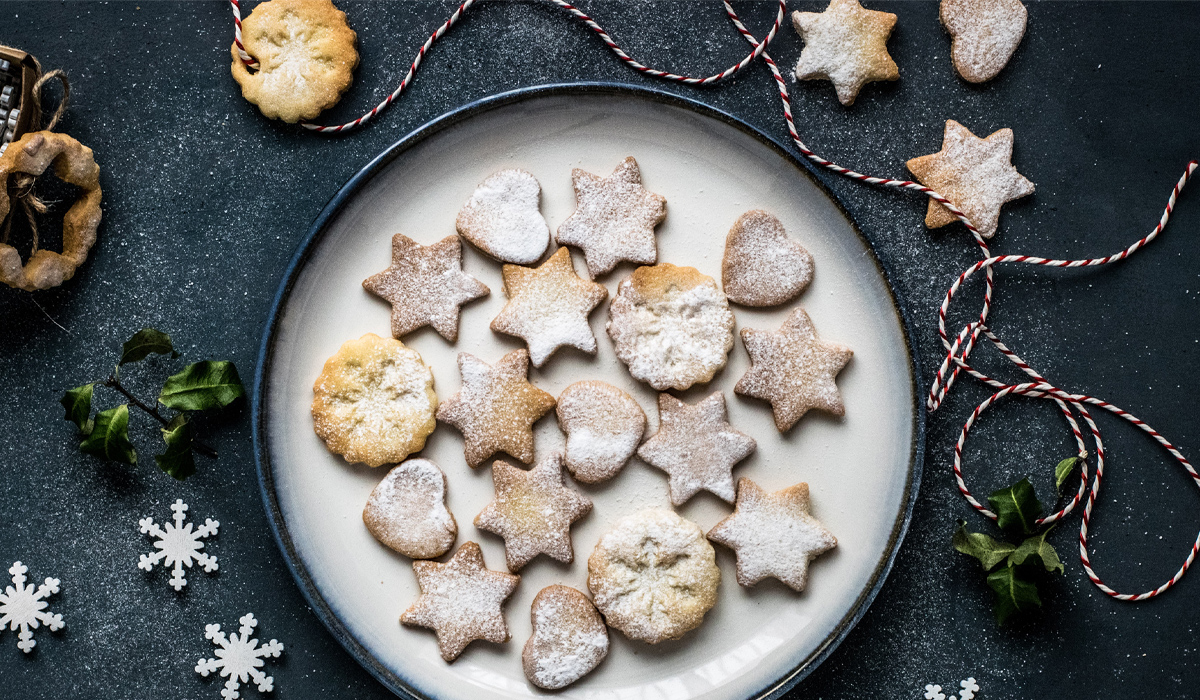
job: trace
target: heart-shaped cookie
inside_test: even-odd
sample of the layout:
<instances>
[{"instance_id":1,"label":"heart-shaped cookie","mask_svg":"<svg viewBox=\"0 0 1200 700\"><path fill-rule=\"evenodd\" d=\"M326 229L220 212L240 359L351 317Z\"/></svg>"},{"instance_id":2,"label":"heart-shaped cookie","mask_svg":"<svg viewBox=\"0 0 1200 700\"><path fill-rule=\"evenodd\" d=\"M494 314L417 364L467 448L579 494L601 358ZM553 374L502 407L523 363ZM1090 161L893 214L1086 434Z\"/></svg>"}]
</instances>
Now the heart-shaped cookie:
<instances>
[{"instance_id":1,"label":"heart-shaped cookie","mask_svg":"<svg viewBox=\"0 0 1200 700\"><path fill-rule=\"evenodd\" d=\"M814 270L813 258L805 248L788 236L782 224L775 216L760 210L752 210L742 215L732 227L727 237L722 267L722 282L726 296L733 302L747 306L762 307L783 304L802 292L811 282Z\"/></svg>"},{"instance_id":2,"label":"heart-shaped cookie","mask_svg":"<svg viewBox=\"0 0 1200 700\"><path fill-rule=\"evenodd\" d=\"M445 476L438 466L429 460L417 458L408 460L394 467L371 493L363 513L364 523L375 538L393 550L415 559L427 559L439 557L450 549L456 538L457 530L456 521L445 505L446 485Z\"/></svg>"},{"instance_id":3,"label":"heart-shaped cookie","mask_svg":"<svg viewBox=\"0 0 1200 700\"><path fill-rule=\"evenodd\" d=\"M541 590L534 599L531 610L533 632L523 649L522 658L525 674L529 681L538 687L551 690L563 688L578 680L593 670L606 656L609 645L607 629L599 613L587 597L578 590L562 585L553 585Z\"/></svg>"},{"instance_id":4,"label":"heart-shaped cookie","mask_svg":"<svg viewBox=\"0 0 1200 700\"><path fill-rule=\"evenodd\" d=\"M1023 38L1027 20L1027 10L1020 0L942 0L940 7L940 19L953 38L952 49L952 61L961 78L973 83L980 83L992 79L1004 68Z\"/></svg>"}]
</instances>

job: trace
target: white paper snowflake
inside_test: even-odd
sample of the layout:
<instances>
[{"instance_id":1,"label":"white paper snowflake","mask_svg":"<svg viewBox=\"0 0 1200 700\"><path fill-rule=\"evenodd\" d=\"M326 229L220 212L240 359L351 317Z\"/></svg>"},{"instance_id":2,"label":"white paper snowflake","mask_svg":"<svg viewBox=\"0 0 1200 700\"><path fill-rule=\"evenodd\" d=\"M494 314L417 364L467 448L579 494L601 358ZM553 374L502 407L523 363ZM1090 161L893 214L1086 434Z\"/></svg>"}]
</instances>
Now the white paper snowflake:
<instances>
[{"instance_id":1,"label":"white paper snowflake","mask_svg":"<svg viewBox=\"0 0 1200 700\"><path fill-rule=\"evenodd\" d=\"M61 614L45 612L49 604L44 600L51 595L58 593L60 581L55 578L46 577L43 584L35 588L33 584L25 585L28 568L18 560L8 570L12 577L12 585L8 586L0 595L0 631L7 625L10 630L19 630L17 648L28 654L36 645L32 630L43 624L51 631L57 631L65 625Z\"/></svg>"},{"instance_id":2,"label":"white paper snowflake","mask_svg":"<svg viewBox=\"0 0 1200 700\"><path fill-rule=\"evenodd\" d=\"M980 687L972 676L971 677L960 682L961 689L958 695L959 700L973 700ZM940 685L929 684L925 686L925 693L924 698L927 700L946 700L947 696L943 693Z\"/></svg>"},{"instance_id":3,"label":"white paper snowflake","mask_svg":"<svg viewBox=\"0 0 1200 700\"><path fill-rule=\"evenodd\" d=\"M220 695L227 700L234 700L241 697L239 693L240 684L252 679L260 692L272 692L274 679L261 671L265 658L278 658L285 647L275 639L260 647L259 640L251 637L258 622L250 612L239 619L241 633L227 636L221 629L219 624L206 625L205 637L219 647L214 653L217 658L200 659L194 670L204 678L218 669L220 677L229 677Z\"/></svg>"},{"instance_id":4,"label":"white paper snowflake","mask_svg":"<svg viewBox=\"0 0 1200 700\"><path fill-rule=\"evenodd\" d=\"M180 498L170 507L174 512L174 524L166 523L161 528L150 516L139 521L140 531L144 534L149 534L156 539L154 543L157 551L139 556L138 568L151 572L154 566L165 560L165 565L174 567L169 584L178 592L188 583L182 572L185 566L190 568L195 561L208 573L218 570L217 558L199 551L205 547L202 539L218 534L219 522L211 519L206 519L205 524L193 530L193 523L184 524L185 514L189 507Z\"/></svg>"}]
</instances>

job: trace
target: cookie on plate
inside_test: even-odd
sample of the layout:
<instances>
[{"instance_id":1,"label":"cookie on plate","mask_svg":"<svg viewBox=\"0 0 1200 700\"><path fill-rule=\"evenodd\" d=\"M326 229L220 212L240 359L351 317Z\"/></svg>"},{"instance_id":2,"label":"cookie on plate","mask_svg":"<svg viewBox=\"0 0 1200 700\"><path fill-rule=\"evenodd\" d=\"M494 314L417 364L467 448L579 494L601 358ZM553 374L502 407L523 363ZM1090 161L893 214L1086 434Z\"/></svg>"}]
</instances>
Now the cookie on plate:
<instances>
[{"instance_id":1,"label":"cookie on plate","mask_svg":"<svg viewBox=\"0 0 1200 700\"><path fill-rule=\"evenodd\" d=\"M458 233L486 254L499 261L521 265L529 265L539 260L546 250L550 237L549 228L539 209L541 186L533 175L521 169L507 169L492 174L481 183L457 215L456 226Z\"/></svg>"},{"instance_id":2,"label":"cookie on plate","mask_svg":"<svg viewBox=\"0 0 1200 700\"><path fill-rule=\"evenodd\" d=\"M727 297L733 302L747 306L760 307L780 305L792 299L806 289L812 280L814 269L813 257L803 246L789 237L779 219L763 210L752 210L740 216L728 233L722 264L722 286Z\"/></svg>"},{"instance_id":3,"label":"cookie on plate","mask_svg":"<svg viewBox=\"0 0 1200 700\"><path fill-rule=\"evenodd\" d=\"M939 14L941 22L953 38L951 56L956 70L963 79L973 83L980 83L992 79L1003 69L1021 42L1026 28L1027 10L1020 0L941 0Z\"/></svg>"},{"instance_id":4,"label":"cookie on plate","mask_svg":"<svg viewBox=\"0 0 1200 700\"><path fill-rule=\"evenodd\" d=\"M543 689L554 690L568 686L592 671L607 655L609 640L606 625L591 601L581 591L562 585L552 585L541 590L534 599L531 609L532 634L523 649L522 659L525 675L531 683Z\"/></svg>"},{"instance_id":5,"label":"cookie on plate","mask_svg":"<svg viewBox=\"0 0 1200 700\"><path fill-rule=\"evenodd\" d=\"M407 460L393 468L372 491L363 512L364 523L374 537L389 548L414 559L429 559L439 557L448 551L456 539L457 527L455 519L445 505L446 479L441 469L430 460L417 458Z\"/></svg>"},{"instance_id":6,"label":"cookie on plate","mask_svg":"<svg viewBox=\"0 0 1200 700\"><path fill-rule=\"evenodd\" d=\"M566 436L565 465L574 478L580 482L592 484L610 479L622 469L637 448L646 428L646 415L636 400L626 392L605 382L593 380L575 382L562 391L557 401L557 415L559 426Z\"/></svg>"},{"instance_id":7,"label":"cookie on plate","mask_svg":"<svg viewBox=\"0 0 1200 700\"><path fill-rule=\"evenodd\" d=\"M347 341L326 363L314 386L314 398L311 409L316 433L331 451L341 455L349 462L361 462L373 467L400 462L409 455L423 448L426 438L436 426L435 414L438 404L431 371L418 353L397 340L369 333L356 340Z\"/></svg>"},{"instance_id":8,"label":"cookie on plate","mask_svg":"<svg viewBox=\"0 0 1200 700\"><path fill-rule=\"evenodd\" d=\"M804 40L804 47L795 68L796 78L803 80L827 79L833 83L839 100L844 106L852 105L862 87L869 82L899 80L898 67L887 51L886 44L897 20L896 14L864 9L857 0L831 0L826 10L820 13L795 11L792 15L794 27Z\"/></svg>"}]
</instances>

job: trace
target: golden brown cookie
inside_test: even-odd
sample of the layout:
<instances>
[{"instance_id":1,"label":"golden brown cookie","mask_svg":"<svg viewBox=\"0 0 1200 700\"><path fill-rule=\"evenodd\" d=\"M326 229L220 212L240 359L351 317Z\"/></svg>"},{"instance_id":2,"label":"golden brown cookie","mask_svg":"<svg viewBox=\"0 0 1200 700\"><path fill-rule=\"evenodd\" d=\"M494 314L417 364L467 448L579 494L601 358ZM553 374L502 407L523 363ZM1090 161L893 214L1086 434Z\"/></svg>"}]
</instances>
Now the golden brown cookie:
<instances>
[{"instance_id":1,"label":"golden brown cookie","mask_svg":"<svg viewBox=\"0 0 1200 700\"><path fill-rule=\"evenodd\" d=\"M433 386L433 375L418 353L396 340L369 333L356 340L347 341L326 363L315 383L312 410L315 431L331 451L341 455L349 462L362 462L374 468L387 463L398 463L410 454L419 451L436 425L434 415L438 402Z\"/></svg>"},{"instance_id":2,"label":"golden brown cookie","mask_svg":"<svg viewBox=\"0 0 1200 700\"><path fill-rule=\"evenodd\" d=\"M733 344L734 317L728 306L728 301L713 279L693 268L664 263L650 267L640 267L619 284L617 293L610 305L607 330L614 343L616 354L627 366L631 375L660 391L671 388L682 391L696 384L709 382L717 370L724 367Z\"/></svg>"},{"instance_id":3,"label":"golden brown cookie","mask_svg":"<svg viewBox=\"0 0 1200 700\"><path fill-rule=\"evenodd\" d=\"M782 224L775 216L760 210L752 210L739 217L727 236L722 265L722 285L728 298L738 304L757 307L780 305L792 299L806 289L812 280L814 268L813 256L796 241L788 237Z\"/></svg>"},{"instance_id":4,"label":"golden brown cookie","mask_svg":"<svg viewBox=\"0 0 1200 700\"><path fill-rule=\"evenodd\" d=\"M857 0L831 0L826 10L820 13L795 11L792 15L794 27L804 40L804 47L795 68L796 77L803 80L826 79L833 83L839 100L845 106L852 105L862 87L869 82L899 80L898 67L887 51L886 44L897 19L895 14L864 9Z\"/></svg>"},{"instance_id":5,"label":"golden brown cookie","mask_svg":"<svg viewBox=\"0 0 1200 700\"><path fill-rule=\"evenodd\" d=\"M550 238L548 225L539 210L540 196L540 185L533 175L521 169L507 169L492 174L479 185L456 217L457 232L486 254L499 261L521 265L529 265L539 260L546 250Z\"/></svg>"},{"instance_id":6,"label":"golden brown cookie","mask_svg":"<svg viewBox=\"0 0 1200 700\"><path fill-rule=\"evenodd\" d=\"M465 444L465 459L472 468L497 452L503 451L522 462L531 463L534 455L534 439L532 425L555 405L554 397L529 383L527 379L529 353L524 348L507 353L494 367L467 353L459 353L458 361L462 382L461 389L437 410L437 419L454 426L462 432Z\"/></svg>"},{"instance_id":7,"label":"golden brown cookie","mask_svg":"<svg viewBox=\"0 0 1200 700\"><path fill-rule=\"evenodd\" d=\"M422 560L414 561L413 566L421 591L420 597L399 617L402 624L435 630L440 653L445 661L453 662L471 641L481 639L495 643L506 643L510 638L502 607L505 600L512 594L521 576L487 569L479 546L473 542L465 542L446 563Z\"/></svg>"},{"instance_id":8,"label":"golden brown cookie","mask_svg":"<svg viewBox=\"0 0 1200 700\"><path fill-rule=\"evenodd\" d=\"M715 560L715 553L700 527L669 510L651 509L628 516L617 523L614 529L601 538L588 561L588 587L598 608L609 626L619 629L629 638L654 644L666 640L679 638L702 623L704 615L716 602L720 576Z\"/></svg>"},{"instance_id":9,"label":"golden brown cookie","mask_svg":"<svg viewBox=\"0 0 1200 700\"><path fill-rule=\"evenodd\" d=\"M522 659L525 675L531 683L543 689L554 690L568 686L592 671L607 655L609 640L604 621L590 600L581 591L562 585L552 585L541 590L534 599L531 609L532 634L523 649Z\"/></svg>"},{"instance_id":10,"label":"golden brown cookie","mask_svg":"<svg viewBox=\"0 0 1200 700\"><path fill-rule=\"evenodd\" d=\"M591 511L593 503L587 497L565 486L562 471L562 453L554 452L541 460L531 469L527 471L501 461L494 462L492 469L495 498L474 520L476 528L497 534L504 539L507 565L510 571L516 572L537 555L544 554L558 561L570 564L573 560L573 549L570 534L571 524Z\"/></svg>"},{"instance_id":11,"label":"golden brown cookie","mask_svg":"<svg viewBox=\"0 0 1200 700\"><path fill-rule=\"evenodd\" d=\"M955 68L961 77L972 83L984 82L996 76L1005 66L1021 42L1026 28L1027 10L1020 0L942 0L940 7L940 21L953 38L951 55Z\"/></svg>"},{"instance_id":12,"label":"golden brown cookie","mask_svg":"<svg viewBox=\"0 0 1200 700\"><path fill-rule=\"evenodd\" d=\"M372 491L363 512L364 523L374 537L389 548L414 559L427 559L439 557L448 551L456 539L457 527L454 517L445 505L446 479L441 469L431 461L417 458L408 460L394 467Z\"/></svg>"},{"instance_id":13,"label":"golden brown cookie","mask_svg":"<svg viewBox=\"0 0 1200 700\"><path fill-rule=\"evenodd\" d=\"M333 106L352 83L352 73L358 62L355 32L348 27L345 13L337 9L330 0L269 0L258 5L242 22L242 38L245 51L259 63L257 70L248 68L240 58L237 45L231 45L233 78L241 85L243 97L257 106L266 117L291 123L315 118L321 111Z\"/></svg>"},{"instance_id":14,"label":"golden brown cookie","mask_svg":"<svg viewBox=\"0 0 1200 700\"><path fill-rule=\"evenodd\" d=\"M560 347L571 346L588 353L597 352L597 343L588 321L591 311L608 296L605 286L580 278L575 272L568 249L562 246L542 265L533 269L514 265L503 265L504 290L510 299L491 324L491 330L519 337L527 342L533 366L540 367Z\"/></svg>"},{"instance_id":15,"label":"golden brown cookie","mask_svg":"<svg viewBox=\"0 0 1200 700\"><path fill-rule=\"evenodd\" d=\"M571 384L559 395L556 408L559 426L566 436L565 465L575 479L584 483L598 483L614 477L624 466L637 448L646 428L646 416L639 404L626 392L602 381L587 380Z\"/></svg>"}]
</instances>

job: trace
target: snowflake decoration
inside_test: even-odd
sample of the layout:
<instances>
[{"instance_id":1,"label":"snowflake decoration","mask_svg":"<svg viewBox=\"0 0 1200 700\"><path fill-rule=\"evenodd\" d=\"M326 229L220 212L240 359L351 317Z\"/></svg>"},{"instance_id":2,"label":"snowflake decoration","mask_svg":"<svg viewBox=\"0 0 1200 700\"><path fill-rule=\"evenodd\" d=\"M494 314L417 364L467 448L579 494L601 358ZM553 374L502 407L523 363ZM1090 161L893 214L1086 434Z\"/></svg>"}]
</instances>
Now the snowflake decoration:
<instances>
[{"instance_id":1,"label":"snowflake decoration","mask_svg":"<svg viewBox=\"0 0 1200 700\"><path fill-rule=\"evenodd\" d=\"M235 700L241 696L238 691L241 684L253 679L260 693L273 691L273 678L262 671L265 658L278 658L285 647L275 639L260 647L258 639L250 637L258 623L252 613L248 613L239 619L241 633L227 636L220 628L219 624L206 625L205 637L219 647L214 653L217 658L200 659L194 670L204 678L218 669L220 677L229 677L220 695L226 700Z\"/></svg>"},{"instance_id":2,"label":"snowflake decoration","mask_svg":"<svg viewBox=\"0 0 1200 700\"><path fill-rule=\"evenodd\" d=\"M59 592L59 579L47 577L42 585L35 588L33 584L25 585L28 568L18 560L8 570L12 577L12 585L8 586L0 595L0 631L7 625L12 630L19 630L17 647L25 653L30 653L36 645L32 630L43 624L51 631L56 631L65 626L61 614L44 612L48 605L44 599Z\"/></svg>"},{"instance_id":3,"label":"snowflake decoration","mask_svg":"<svg viewBox=\"0 0 1200 700\"><path fill-rule=\"evenodd\" d=\"M161 527L150 517L140 519L139 524L141 533L150 535L156 539L154 543L157 551L139 556L138 568L149 572L161 562L174 567L169 584L178 592L188 584L183 574L183 569L197 563L210 573L218 569L217 558L199 551L205 547L202 539L218 534L219 522L211 519L206 519L205 524L193 530L193 523L183 524L188 506L180 498L170 507L174 512L174 524L166 523Z\"/></svg>"},{"instance_id":4,"label":"snowflake decoration","mask_svg":"<svg viewBox=\"0 0 1200 700\"><path fill-rule=\"evenodd\" d=\"M980 687L972 676L971 677L960 682L961 689L958 695L958 700L973 700ZM947 696L943 693L940 685L929 684L925 686L925 693L924 698L927 700L946 700Z\"/></svg>"}]
</instances>

